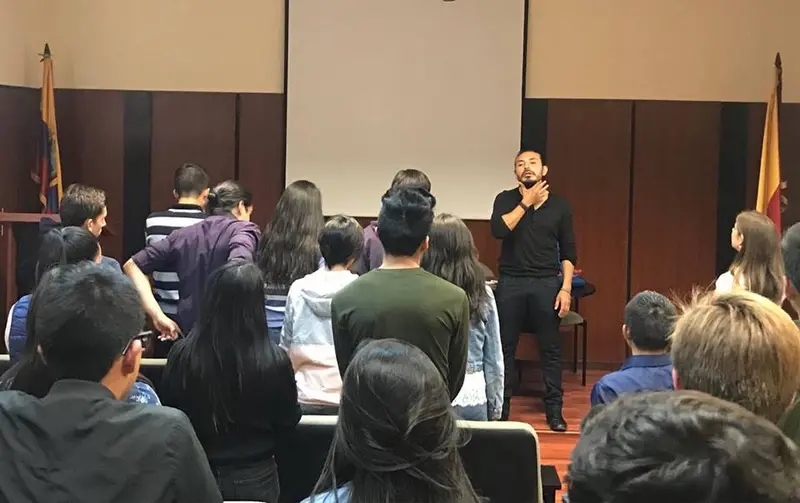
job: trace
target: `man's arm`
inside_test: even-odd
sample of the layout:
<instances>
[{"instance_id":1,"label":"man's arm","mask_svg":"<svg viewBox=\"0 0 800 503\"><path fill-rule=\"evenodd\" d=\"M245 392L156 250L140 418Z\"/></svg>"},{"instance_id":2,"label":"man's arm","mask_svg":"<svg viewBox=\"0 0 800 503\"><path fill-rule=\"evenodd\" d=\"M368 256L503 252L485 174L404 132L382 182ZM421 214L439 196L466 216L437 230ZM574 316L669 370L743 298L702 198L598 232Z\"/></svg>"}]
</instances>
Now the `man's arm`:
<instances>
[{"instance_id":1,"label":"man's arm","mask_svg":"<svg viewBox=\"0 0 800 503\"><path fill-rule=\"evenodd\" d=\"M618 397L616 390L608 386L601 381L596 382L591 391L590 398L590 403L592 407L598 405L610 403Z\"/></svg>"},{"instance_id":2,"label":"man's arm","mask_svg":"<svg viewBox=\"0 0 800 503\"><path fill-rule=\"evenodd\" d=\"M229 250L228 261L239 259L249 261L253 261L257 243L261 232L255 224L250 223L247 226L237 231L231 238L229 245Z\"/></svg>"},{"instance_id":3,"label":"man's arm","mask_svg":"<svg viewBox=\"0 0 800 503\"><path fill-rule=\"evenodd\" d=\"M131 279L139 294L144 311L153 320L155 327L164 335L172 339L176 338L179 332L177 325L164 314L153 294L148 274L156 270L163 269L171 262L173 250L171 245L172 240L167 238L148 246L129 259L123 267L124 272Z\"/></svg>"},{"instance_id":4,"label":"man's arm","mask_svg":"<svg viewBox=\"0 0 800 503\"><path fill-rule=\"evenodd\" d=\"M571 208L568 207L560 222L558 238L559 242L559 248L563 269L563 275L562 290L571 293L572 287L572 282L574 271L574 267L577 262L577 250L575 236L573 226L573 220Z\"/></svg>"},{"instance_id":5,"label":"man's arm","mask_svg":"<svg viewBox=\"0 0 800 503\"><path fill-rule=\"evenodd\" d=\"M339 311L339 307L335 296L331 304L331 317L333 337L336 357L341 377L343 378L354 352L354 342L352 339L352 335L346 325L345 321Z\"/></svg>"},{"instance_id":6,"label":"man's arm","mask_svg":"<svg viewBox=\"0 0 800 503\"><path fill-rule=\"evenodd\" d=\"M495 200L491 220L491 228L493 236L497 239L503 239L513 231L527 212L530 207L537 207L544 202L549 194L547 181L541 180L528 189L521 183L519 183L519 191L521 195L520 201L516 201L515 199L504 192L498 195Z\"/></svg>"},{"instance_id":7,"label":"man's arm","mask_svg":"<svg viewBox=\"0 0 800 503\"><path fill-rule=\"evenodd\" d=\"M464 294L462 303L458 312L458 319L455 331L451 340L450 345L448 359L449 373L448 378L451 400L455 399L463 385L467 364L470 321L469 310L469 304L466 295Z\"/></svg>"},{"instance_id":8,"label":"man's arm","mask_svg":"<svg viewBox=\"0 0 800 503\"><path fill-rule=\"evenodd\" d=\"M212 473L205 453L187 417L181 413L180 420L174 424L172 443L175 453L176 464L173 481L175 498L175 503L195 503L199 502L218 503L223 501L215 479Z\"/></svg>"}]
</instances>

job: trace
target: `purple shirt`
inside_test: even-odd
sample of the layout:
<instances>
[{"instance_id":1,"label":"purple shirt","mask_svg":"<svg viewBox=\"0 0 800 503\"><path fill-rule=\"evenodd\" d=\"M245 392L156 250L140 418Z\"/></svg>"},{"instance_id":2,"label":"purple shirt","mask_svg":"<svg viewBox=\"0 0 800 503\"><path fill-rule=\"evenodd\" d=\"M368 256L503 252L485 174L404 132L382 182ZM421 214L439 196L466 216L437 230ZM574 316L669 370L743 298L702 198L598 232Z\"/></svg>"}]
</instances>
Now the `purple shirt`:
<instances>
[{"instance_id":1,"label":"purple shirt","mask_svg":"<svg viewBox=\"0 0 800 503\"><path fill-rule=\"evenodd\" d=\"M384 251L382 244L377 234L377 221L372 221L364 230L364 248L361 256L360 256L353 269L357 274L362 275L372 270L380 267L383 263Z\"/></svg>"},{"instance_id":2,"label":"purple shirt","mask_svg":"<svg viewBox=\"0 0 800 503\"><path fill-rule=\"evenodd\" d=\"M167 237L148 246L132 257L133 262L147 275L157 270L175 270L179 278L179 288L178 323L184 334L188 334L195 322L199 305L203 296L206 280L213 271L231 260L240 259L252 261L260 233L259 228L252 222L241 221L231 216L211 216L199 223L173 232Z\"/></svg>"}]
</instances>

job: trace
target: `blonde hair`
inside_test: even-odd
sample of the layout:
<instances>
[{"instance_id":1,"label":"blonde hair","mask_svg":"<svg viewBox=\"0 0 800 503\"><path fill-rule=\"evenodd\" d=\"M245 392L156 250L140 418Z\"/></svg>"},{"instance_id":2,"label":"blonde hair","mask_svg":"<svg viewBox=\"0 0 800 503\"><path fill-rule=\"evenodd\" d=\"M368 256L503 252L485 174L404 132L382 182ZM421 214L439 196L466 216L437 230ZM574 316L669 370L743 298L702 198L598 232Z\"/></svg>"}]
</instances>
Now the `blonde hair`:
<instances>
[{"instance_id":1,"label":"blonde hair","mask_svg":"<svg viewBox=\"0 0 800 503\"><path fill-rule=\"evenodd\" d=\"M701 391L738 404L754 413L777 423L791 404L800 385L800 331L790 317L777 305L765 298L751 292L736 291L730 293L696 296L690 304L683 307L683 313L677 321L672 337L672 358L680 388Z\"/></svg>"},{"instance_id":2,"label":"blonde hair","mask_svg":"<svg viewBox=\"0 0 800 503\"><path fill-rule=\"evenodd\" d=\"M782 259L780 238L773 222L767 216L755 211L746 211L739 214L736 219L736 229L743 238L742 247L737 253L729 269L734 278L734 285L742 285L745 289L766 297L776 303L782 303L785 290L785 281L784 264Z\"/></svg>"}]
</instances>

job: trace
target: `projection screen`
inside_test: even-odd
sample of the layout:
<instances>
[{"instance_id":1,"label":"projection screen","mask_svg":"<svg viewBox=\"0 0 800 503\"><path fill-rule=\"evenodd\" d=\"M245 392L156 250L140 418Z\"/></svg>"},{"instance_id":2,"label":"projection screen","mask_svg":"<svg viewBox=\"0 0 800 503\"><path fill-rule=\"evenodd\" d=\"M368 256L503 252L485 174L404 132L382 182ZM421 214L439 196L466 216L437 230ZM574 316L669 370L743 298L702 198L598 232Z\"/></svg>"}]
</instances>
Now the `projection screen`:
<instances>
[{"instance_id":1,"label":"projection screen","mask_svg":"<svg viewBox=\"0 0 800 503\"><path fill-rule=\"evenodd\" d=\"M322 189L324 214L344 213L354 216L375 216L379 210L380 199L397 169L418 168L430 176L439 212L448 212L470 219L488 219L494 195L504 188L514 187L513 158L520 141L524 14L524 0L454 0L293 0L289 2L287 92L287 183L300 179L312 180Z\"/></svg>"}]
</instances>

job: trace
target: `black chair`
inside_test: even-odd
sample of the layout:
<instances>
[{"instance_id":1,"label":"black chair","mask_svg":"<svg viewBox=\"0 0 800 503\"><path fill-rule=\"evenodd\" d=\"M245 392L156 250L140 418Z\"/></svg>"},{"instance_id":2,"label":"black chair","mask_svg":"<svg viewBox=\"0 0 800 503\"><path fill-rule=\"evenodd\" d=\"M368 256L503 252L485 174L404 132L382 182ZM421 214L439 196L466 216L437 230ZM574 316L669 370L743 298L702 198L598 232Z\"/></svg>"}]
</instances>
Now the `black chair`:
<instances>
[{"instance_id":1,"label":"black chair","mask_svg":"<svg viewBox=\"0 0 800 503\"><path fill-rule=\"evenodd\" d=\"M142 358L140 366L140 374L147 378L151 383L152 382L157 392L161 384L163 371L166 364L167 359L162 359Z\"/></svg>"},{"instance_id":2,"label":"black chair","mask_svg":"<svg viewBox=\"0 0 800 503\"><path fill-rule=\"evenodd\" d=\"M543 490L539 458L538 439L532 427L524 423L504 422L475 422L459 421L459 427L468 431L470 441L461 449L462 460L476 491L492 503L537 503L543 501ZM281 501L296 502L308 497L312 491L324 463L333 438L337 418L333 416L304 416L294 432L279 443L276 454L281 486ZM551 480L547 490L548 501L552 501L555 491L562 486L556 475L556 482ZM555 472L551 468L548 472L551 479Z\"/></svg>"}]
</instances>

